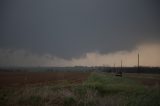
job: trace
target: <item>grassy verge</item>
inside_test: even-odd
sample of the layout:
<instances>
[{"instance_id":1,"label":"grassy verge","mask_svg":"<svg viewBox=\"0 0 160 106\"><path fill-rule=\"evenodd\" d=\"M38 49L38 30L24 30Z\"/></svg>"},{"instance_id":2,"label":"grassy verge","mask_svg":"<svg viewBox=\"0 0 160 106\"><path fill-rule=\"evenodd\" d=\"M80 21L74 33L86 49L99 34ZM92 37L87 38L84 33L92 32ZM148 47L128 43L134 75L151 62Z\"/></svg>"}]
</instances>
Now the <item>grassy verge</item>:
<instances>
[{"instance_id":1,"label":"grassy verge","mask_svg":"<svg viewBox=\"0 0 160 106\"><path fill-rule=\"evenodd\" d=\"M73 84L67 81L64 81L64 82L57 85L39 86L32 87L16 88L6 88L0 89L0 105L7 106L11 105L14 106L160 106L160 91L159 86L151 87L146 87L143 85L137 82L125 77L117 77L110 75L102 73L92 73L90 76L84 83L80 84Z\"/></svg>"}]
</instances>

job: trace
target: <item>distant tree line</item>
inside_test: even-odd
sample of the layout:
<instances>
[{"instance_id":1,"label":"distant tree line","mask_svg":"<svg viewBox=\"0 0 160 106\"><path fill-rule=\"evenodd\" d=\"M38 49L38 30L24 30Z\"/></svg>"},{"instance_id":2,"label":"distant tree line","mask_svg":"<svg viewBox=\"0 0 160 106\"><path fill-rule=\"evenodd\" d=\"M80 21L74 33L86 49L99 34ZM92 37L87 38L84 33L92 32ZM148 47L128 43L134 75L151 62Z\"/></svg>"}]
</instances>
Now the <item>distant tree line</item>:
<instances>
[{"instance_id":1,"label":"distant tree line","mask_svg":"<svg viewBox=\"0 0 160 106\"><path fill-rule=\"evenodd\" d=\"M78 71L83 72L91 72L95 71L97 72L101 72L116 73L118 71L122 71L124 73L147 73L160 74L160 67L142 67L142 66L138 68L136 67L107 67L101 66L93 67L81 66L78 66L74 67L11 67L13 68L9 67L0 67L0 72L74 72L72 71L76 72L74 71L80 72Z\"/></svg>"}]
</instances>

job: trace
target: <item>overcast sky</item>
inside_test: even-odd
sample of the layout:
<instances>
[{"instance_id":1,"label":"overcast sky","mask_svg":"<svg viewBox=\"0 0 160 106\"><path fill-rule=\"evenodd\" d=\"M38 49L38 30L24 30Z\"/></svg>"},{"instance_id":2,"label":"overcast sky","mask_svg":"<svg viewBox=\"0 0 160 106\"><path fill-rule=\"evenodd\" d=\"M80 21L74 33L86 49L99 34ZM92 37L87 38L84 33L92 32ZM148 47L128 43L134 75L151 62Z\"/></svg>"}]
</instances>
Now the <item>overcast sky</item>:
<instances>
[{"instance_id":1,"label":"overcast sky","mask_svg":"<svg viewBox=\"0 0 160 106\"><path fill-rule=\"evenodd\" d=\"M85 61L78 61L83 58L87 59L87 54L98 54L98 56L102 56L110 54L115 54L121 51L125 51L130 52L136 50L142 45L146 48L147 47L143 45L153 44L157 46L149 46L151 51L156 47L155 51L153 51L152 55L156 56L153 61L157 61L153 64L148 63L147 65L160 66L160 56L153 53L159 53L159 49L160 35L160 4L159 0L0 0L0 66L11 64L9 65L49 65L53 66L74 65L98 65L107 63L107 64L111 65L115 60L111 63L107 62L110 61L108 56L105 60L90 64L92 59L86 61L90 61L90 63L82 64ZM30 64L32 60L37 60ZM26 58L30 59L27 63ZM80 59L78 60L75 63L75 59ZM97 60L92 61L97 61L100 57Z\"/></svg>"}]
</instances>

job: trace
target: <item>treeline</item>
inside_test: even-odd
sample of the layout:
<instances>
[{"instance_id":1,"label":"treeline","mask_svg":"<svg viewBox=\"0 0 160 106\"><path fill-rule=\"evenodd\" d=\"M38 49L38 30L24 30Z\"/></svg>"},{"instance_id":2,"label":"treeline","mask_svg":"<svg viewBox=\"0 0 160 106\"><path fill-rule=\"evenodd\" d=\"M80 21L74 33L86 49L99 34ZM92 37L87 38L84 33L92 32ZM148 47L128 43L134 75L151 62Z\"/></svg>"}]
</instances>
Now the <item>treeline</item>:
<instances>
[{"instance_id":1,"label":"treeline","mask_svg":"<svg viewBox=\"0 0 160 106\"><path fill-rule=\"evenodd\" d=\"M73 67L0 67L0 72L65 72L63 71L68 72L74 72L72 71L76 72L74 71L80 72L78 71L85 72L90 72L94 71L101 72L106 72L111 73L111 72L113 73L118 71L122 71L124 73L147 73L160 74L160 67L138 67L140 68L134 67L105 67L101 66L97 67L88 67L80 66L77 66Z\"/></svg>"},{"instance_id":2,"label":"treeline","mask_svg":"<svg viewBox=\"0 0 160 106\"><path fill-rule=\"evenodd\" d=\"M112 68L114 67L107 68L109 67L104 67L101 69L99 69L103 72L115 72L120 71L124 73L147 73L160 74L160 67L138 67L140 68L134 67L118 67Z\"/></svg>"}]
</instances>

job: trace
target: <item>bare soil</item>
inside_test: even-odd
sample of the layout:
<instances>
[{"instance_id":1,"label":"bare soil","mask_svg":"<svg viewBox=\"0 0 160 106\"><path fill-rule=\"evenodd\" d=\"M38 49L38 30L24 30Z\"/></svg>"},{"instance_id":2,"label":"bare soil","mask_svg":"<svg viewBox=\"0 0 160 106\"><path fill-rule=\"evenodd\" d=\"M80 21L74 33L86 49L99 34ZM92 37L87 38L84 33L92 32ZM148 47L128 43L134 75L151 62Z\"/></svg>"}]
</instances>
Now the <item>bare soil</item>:
<instances>
[{"instance_id":1,"label":"bare soil","mask_svg":"<svg viewBox=\"0 0 160 106\"><path fill-rule=\"evenodd\" d=\"M0 87L5 87L22 86L26 85L43 84L50 84L48 83L56 84L60 82L67 81L71 83L80 83L87 79L90 73L86 72L0 72Z\"/></svg>"}]
</instances>

